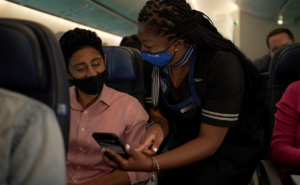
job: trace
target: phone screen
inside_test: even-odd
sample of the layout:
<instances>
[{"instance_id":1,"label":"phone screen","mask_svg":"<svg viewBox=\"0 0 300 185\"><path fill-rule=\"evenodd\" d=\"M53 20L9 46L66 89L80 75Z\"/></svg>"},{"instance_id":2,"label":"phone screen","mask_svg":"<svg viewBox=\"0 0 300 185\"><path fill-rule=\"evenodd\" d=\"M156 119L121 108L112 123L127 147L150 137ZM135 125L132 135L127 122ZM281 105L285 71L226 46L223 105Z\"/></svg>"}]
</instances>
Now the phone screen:
<instances>
[{"instance_id":1,"label":"phone screen","mask_svg":"<svg viewBox=\"0 0 300 185\"><path fill-rule=\"evenodd\" d=\"M96 139L96 140L98 143L102 148L105 147L110 149L119 154L126 154L125 152L119 144L115 142L117 141L113 140L104 140Z\"/></svg>"}]
</instances>

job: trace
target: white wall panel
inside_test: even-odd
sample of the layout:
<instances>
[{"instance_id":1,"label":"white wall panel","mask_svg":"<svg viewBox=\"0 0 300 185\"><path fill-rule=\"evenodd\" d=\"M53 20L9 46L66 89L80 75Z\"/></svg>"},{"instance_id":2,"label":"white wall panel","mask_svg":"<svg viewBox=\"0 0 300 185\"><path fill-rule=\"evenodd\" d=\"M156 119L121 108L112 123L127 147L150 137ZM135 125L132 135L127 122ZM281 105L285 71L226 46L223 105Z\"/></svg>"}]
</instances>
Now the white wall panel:
<instances>
[{"instance_id":1,"label":"white wall panel","mask_svg":"<svg viewBox=\"0 0 300 185\"><path fill-rule=\"evenodd\" d=\"M240 49L245 53L247 57L253 60L254 60L268 53L268 49L266 43L266 37L268 33L277 28L282 27L290 29L291 31L294 35L296 42L300 42L300 25L281 26L276 23L275 21L259 18L249 14L241 10L240 15Z\"/></svg>"},{"instance_id":2,"label":"white wall panel","mask_svg":"<svg viewBox=\"0 0 300 185\"><path fill-rule=\"evenodd\" d=\"M232 16L233 15L237 15L233 13L239 11L239 10L238 6L231 0L187 0L187 2L191 5L192 9L195 9L204 13L208 16L209 16L215 26L222 35L226 38L232 41L233 41L234 31L234 20L237 18Z\"/></svg>"}]
</instances>

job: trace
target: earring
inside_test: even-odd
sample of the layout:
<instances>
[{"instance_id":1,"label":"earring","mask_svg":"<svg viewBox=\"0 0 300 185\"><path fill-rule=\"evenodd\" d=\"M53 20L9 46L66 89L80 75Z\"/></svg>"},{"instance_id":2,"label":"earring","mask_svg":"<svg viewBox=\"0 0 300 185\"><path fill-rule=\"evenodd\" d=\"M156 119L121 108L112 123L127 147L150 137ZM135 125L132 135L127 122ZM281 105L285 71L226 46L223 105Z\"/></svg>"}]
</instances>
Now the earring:
<instances>
[{"instance_id":1,"label":"earring","mask_svg":"<svg viewBox=\"0 0 300 185\"><path fill-rule=\"evenodd\" d=\"M175 49L175 51L176 53L178 49Z\"/></svg>"}]
</instances>

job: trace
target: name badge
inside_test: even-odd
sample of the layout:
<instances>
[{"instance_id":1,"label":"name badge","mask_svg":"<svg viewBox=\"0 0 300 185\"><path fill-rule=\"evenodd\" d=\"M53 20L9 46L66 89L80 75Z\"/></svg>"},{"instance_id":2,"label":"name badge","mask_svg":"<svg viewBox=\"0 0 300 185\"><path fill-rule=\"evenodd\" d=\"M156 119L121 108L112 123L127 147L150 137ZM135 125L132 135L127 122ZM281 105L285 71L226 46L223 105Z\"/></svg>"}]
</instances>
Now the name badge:
<instances>
[{"instance_id":1,"label":"name badge","mask_svg":"<svg viewBox=\"0 0 300 185\"><path fill-rule=\"evenodd\" d=\"M182 113L184 113L196 107L197 106L193 103L189 105L184 108L183 108L179 111Z\"/></svg>"}]
</instances>

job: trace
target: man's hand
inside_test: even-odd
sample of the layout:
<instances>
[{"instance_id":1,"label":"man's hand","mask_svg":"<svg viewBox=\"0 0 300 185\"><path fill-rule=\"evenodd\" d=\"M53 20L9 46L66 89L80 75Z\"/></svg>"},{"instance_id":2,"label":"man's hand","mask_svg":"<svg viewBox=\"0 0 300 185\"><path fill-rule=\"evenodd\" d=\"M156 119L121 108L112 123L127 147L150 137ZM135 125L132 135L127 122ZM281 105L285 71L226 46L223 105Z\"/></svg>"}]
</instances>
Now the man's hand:
<instances>
[{"instance_id":1,"label":"man's hand","mask_svg":"<svg viewBox=\"0 0 300 185\"><path fill-rule=\"evenodd\" d=\"M130 158L126 159L122 158L120 155L113 151L108 148L103 148L102 151L102 155L103 159L107 165L115 169L125 171L151 171L151 168L153 168L153 163L151 159L140 152L139 152L132 148L127 144L125 146L126 153L130 154Z\"/></svg>"},{"instance_id":2,"label":"man's hand","mask_svg":"<svg viewBox=\"0 0 300 185\"><path fill-rule=\"evenodd\" d=\"M162 128L159 123L155 123L149 127L148 128L145 134L141 137L140 142L141 144L139 148L137 149L136 150L143 153L144 154L150 156L154 155L156 153L164 138L164 134Z\"/></svg>"}]
</instances>

